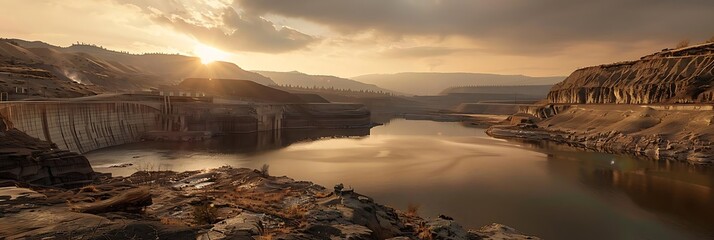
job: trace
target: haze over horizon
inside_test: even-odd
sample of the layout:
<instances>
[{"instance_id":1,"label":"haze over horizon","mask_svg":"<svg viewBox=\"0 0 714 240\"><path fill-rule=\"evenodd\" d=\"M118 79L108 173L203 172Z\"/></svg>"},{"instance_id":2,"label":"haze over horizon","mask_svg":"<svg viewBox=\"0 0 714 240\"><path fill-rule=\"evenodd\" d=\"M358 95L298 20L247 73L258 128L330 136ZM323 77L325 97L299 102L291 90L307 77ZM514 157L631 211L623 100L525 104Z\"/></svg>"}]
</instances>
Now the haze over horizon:
<instances>
[{"instance_id":1,"label":"haze over horizon","mask_svg":"<svg viewBox=\"0 0 714 240\"><path fill-rule=\"evenodd\" d=\"M285 2L273 0L213 0L187 1L94 0L88 1L71 0L60 2L7 0L0 12L0 37L42 41L55 45L66 46L79 41L98 45L111 49L135 53L154 52L177 53L201 57L205 62L220 60L236 63L244 69L276 71L298 71L312 74L331 75L349 78L366 74L408 72L471 72L501 74L521 74L531 76L564 76L581 67L637 58L663 48L674 47L680 40L689 39L694 43L709 39L714 32L712 9L714 2L698 0L614 1L583 2L555 0L537 2L512 0L494 2L461 0L448 1L432 0L415 1L403 0L386 2L377 0L348 1L306 0Z\"/></svg>"}]
</instances>

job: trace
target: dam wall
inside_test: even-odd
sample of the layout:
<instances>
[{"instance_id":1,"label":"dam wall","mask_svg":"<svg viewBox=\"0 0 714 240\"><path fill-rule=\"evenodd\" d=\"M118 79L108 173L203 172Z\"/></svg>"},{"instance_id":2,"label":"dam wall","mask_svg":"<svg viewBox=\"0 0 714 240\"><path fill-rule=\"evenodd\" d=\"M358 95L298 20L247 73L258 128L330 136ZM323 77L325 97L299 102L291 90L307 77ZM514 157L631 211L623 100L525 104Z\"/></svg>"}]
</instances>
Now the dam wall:
<instances>
[{"instance_id":1,"label":"dam wall","mask_svg":"<svg viewBox=\"0 0 714 240\"><path fill-rule=\"evenodd\" d=\"M61 149L82 153L102 148L139 141L144 132L158 129L160 110L142 104L126 102L13 102L9 103L0 103L0 114L10 122L11 126L33 137L54 143Z\"/></svg>"},{"instance_id":2,"label":"dam wall","mask_svg":"<svg viewBox=\"0 0 714 240\"><path fill-rule=\"evenodd\" d=\"M140 141L141 139L198 140L214 134L226 134L249 133L265 131L279 131L283 129L320 128L355 128L371 126L370 113L362 104L222 104L199 102L190 102L157 104L153 102L65 101L45 101L41 102L26 101L22 102L0 102L0 114L6 121L7 128L14 128L32 137L54 143L60 149L83 153L107 147Z\"/></svg>"},{"instance_id":3,"label":"dam wall","mask_svg":"<svg viewBox=\"0 0 714 240\"><path fill-rule=\"evenodd\" d=\"M180 104L173 104L169 112L162 114L162 128L164 131L177 132L204 132L228 134L243 133L248 133L264 131L280 130L282 125L284 104L225 104L203 103L182 103Z\"/></svg>"},{"instance_id":4,"label":"dam wall","mask_svg":"<svg viewBox=\"0 0 714 240\"><path fill-rule=\"evenodd\" d=\"M357 128L370 126L371 122L371 113L362 104L340 103L330 103L328 104L315 103L311 104L293 104L285 106L281 122L281 128L291 129L308 128L321 128L325 129L348 128Z\"/></svg>"}]
</instances>

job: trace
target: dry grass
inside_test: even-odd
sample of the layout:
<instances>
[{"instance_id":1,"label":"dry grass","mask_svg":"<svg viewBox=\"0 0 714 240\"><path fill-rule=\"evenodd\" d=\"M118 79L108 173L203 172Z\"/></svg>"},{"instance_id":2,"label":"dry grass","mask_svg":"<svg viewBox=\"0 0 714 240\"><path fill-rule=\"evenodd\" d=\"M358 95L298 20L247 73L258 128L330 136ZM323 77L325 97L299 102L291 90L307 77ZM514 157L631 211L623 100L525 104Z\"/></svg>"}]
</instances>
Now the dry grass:
<instances>
[{"instance_id":1,"label":"dry grass","mask_svg":"<svg viewBox=\"0 0 714 240\"><path fill-rule=\"evenodd\" d=\"M160 220L161 223L165 225L171 225L182 226L186 226L187 224L180 219L167 217L161 217Z\"/></svg>"},{"instance_id":2,"label":"dry grass","mask_svg":"<svg viewBox=\"0 0 714 240\"><path fill-rule=\"evenodd\" d=\"M269 192L259 191L244 191L239 190L235 193L228 196L232 199L235 204L241 208L254 212L259 212L285 219L290 225L297 225L307 214L309 207L298 204L286 205L283 202L286 198L294 196L299 196L300 192L295 192L288 189Z\"/></svg>"},{"instance_id":3,"label":"dry grass","mask_svg":"<svg viewBox=\"0 0 714 240\"><path fill-rule=\"evenodd\" d=\"M307 210L302 207L298 205L290 205L285 211L285 216L291 219L300 219L304 217L307 213Z\"/></svg>"},{"instance_id":4,"label":"dry grass","mask_svg":"<svg viewBox=\"0 0 714 240\"><path fill-rule=\"evenodd\" d=\"M273 240L273 234L265 234L261 236L259 236L259 238L261 240Z\"/></svg>"},{"instance_id":5,"label":"dry grass","mask_svg":"<svg viewBox=\"0 0 714 240\"><path fill-rule=\"evenodd\" d=\"M89 186L85 186L80 189L79 192L80 193L92 192L95 193L99 192L99 191L95 185L87 185Z\"/></svg>"},{"instance_id":6,"label":"dry grass","mask_svg":"<svg viewBox=\"0 0 714 240\"><path fill-rule=\"evenodd\" d=\"M200 225L212 224L216 222L217 220L217 211L215 207L211 204L202 204L204 205L194 206L192 212L192 216L195 224Z\"/></svg>"},{"instance_id":7,"label":"dry grass","mask_svg":"<svg viewBox=\"0 0 714 240\"><path fill-rule=\"evenodd\" d=\"M430 228L423 222L421 222L416 228L415 230L417 234L419 239L428 240L433 240L432 234Z\"/></svg>"}]
</instances>

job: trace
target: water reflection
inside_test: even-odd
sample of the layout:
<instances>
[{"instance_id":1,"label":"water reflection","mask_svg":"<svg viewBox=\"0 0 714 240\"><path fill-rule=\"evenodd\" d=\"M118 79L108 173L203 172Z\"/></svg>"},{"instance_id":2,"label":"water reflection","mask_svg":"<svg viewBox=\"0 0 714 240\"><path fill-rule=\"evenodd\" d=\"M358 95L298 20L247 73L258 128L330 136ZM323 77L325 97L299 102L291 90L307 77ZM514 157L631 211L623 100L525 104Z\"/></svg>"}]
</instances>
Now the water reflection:
<instances>
[{"instance_id":1,"label":"water reflection","mask_svg":"<svg viewBox=\"0 0 714 240\"><path fill-rule=\"evenodd\" d=\"M631 201L643 209L656 214L663 221L679 225L692 231L700 232L707 236L714 236L714 195L711 188L714 184L714 172L711 167L697 166L679 162L659 161L622 155L617 155L589 152L581 152L567 146L540 142L531 142L529 146L548 154L548 170L555 175L577 181L603 196L611 196L613 192L625 195Z\"/></svg>"},{"instance_id":2,"label":"water reflection","mask_svg":"<svg viewBox=\"0 0 714 240\"><path fill-rule=\"evenodd\" d=\"M649 161L611 154L584 152L556 145L505 141L486 136L482 129L467 128L457 123L395 120L385 125L371 129L331 130L312 130L223 137L200 143L141 143L96 151L87 155L97 170L111 172L116 175L130 175L136 168L105 168L111 164L130 162L139 165L146 163L178 171L204 169L227 165L256 168L268 163L272 173L310 181L326 186L343 183L388 205L403 209L411 203L420 204L424 216L450 215L471 229L494 222L506 223L524 232L550 239L689 239L706 238L714 235L714 217L711 190L713 173L709 169L693 168L684 164Z\"/></svg>"},{"instance_id":3,"label":"water reflection","mask_svg":"<svg viewBox=\"0 0 714 240\"><path fill-rule=\"evenodd\" d=\"M347 138L361 138L370 135L370 128L358 128L356 129L289 129L278 131L226 135L215 137L205 141L197 142L164 142L152 141L128 144L102 149L85 154L90 160L96 171L111 173L116 176L127 176L139 170L161 170L184 171L221 167L227 165L239 166L234 162L287 147L296 143L308 141L315 141L326 138L332 139ZM123 164L132 164L128 167L114 167Z\"/></svg>"}]
</instances>

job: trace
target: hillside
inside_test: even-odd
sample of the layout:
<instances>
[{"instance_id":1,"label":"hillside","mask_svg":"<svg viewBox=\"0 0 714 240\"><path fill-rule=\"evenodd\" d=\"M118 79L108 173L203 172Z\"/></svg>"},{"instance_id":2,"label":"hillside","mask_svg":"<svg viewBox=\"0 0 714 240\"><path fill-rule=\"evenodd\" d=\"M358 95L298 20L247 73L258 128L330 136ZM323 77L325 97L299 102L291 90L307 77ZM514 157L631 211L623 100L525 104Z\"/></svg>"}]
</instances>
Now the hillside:
<instances>
[{"instance_id":1,"label":"hillside","mask_svg":"<svg viewBox=\"0 0 714 240\"><path fill-rule=\"evenodd\" d=\"M311 75L295 71L289 72L256 71L255 72L272 79L277 84L283 86L309 88L343 89L346 90L380 92L393 92L393 91L381 88L379 86L372 84L367 84L350 79L342 78L334 76L318 75Z\"/></svg>"},{"instance_id":2,"label":"hillside","mask_svg":"<svg viewBox=\"0 0 714 240\"><path fill-rule=\"evenodd\" d=\"M680 49L666 50L644 57L639 60L589 67L577 70L570 75L565 81L555 85L548 95L548 101L554 103L607 103L630 104L671 103L707 103L714 102L714 87L712 83L714 79L714 43L708 43Z\"/></svg>"},{"instance_id":3,"label":"hillside","mask_svg":"<svg viewBox=\"0 0 714 240\"><path fill-rule=\"evenodd\" d=\"M401 92L418 95L435 95L450 87L463 86L522 85L543 85L554 84L563 80L566 77L532 77L520 75L505 75L474 73L423 73L415 72L413 73L381 74L364 75L352 78L358 81L369 84L375 84L385 88Z\"/></svg>"},{"instance_id":4,"label":"hillside","mask_svg":"<svg viewBox=\"0 0 714 240\"><path fill-rule=\"evenodd\" d=\"M73 45L69 47L60 47L41 42L32 42L16 39L0 39L0 81L3 81L2 91L14 92L15 87L26 87L29 96L73 97L103 92L138 90L143 90L163 84L174 84L185 78L197 77L204 78L234 78L250 80L265 85L275 84L270 79L253 72L245 71L233 63L223 62L216 62L206 65L202 64L198 58L179 55L159 54L146 54L138 55L108 50L97 46L89 45Z\"/></svg>"},{"instance_id":5,"label":"hillside","mask_svg":"<svg viewBox=\"0 0 714 240\"><path fill-rule=\"evenodd\" d=\"M186 90L209 93L210 95L234 99L257 101L258 102L289 103L301 103L305 102L301 97L287 92L262 85L254 82L245 80L225 79L190 78L189 78L182 81L178 86L179 87Z\"/></svg>"}]
</instances>

